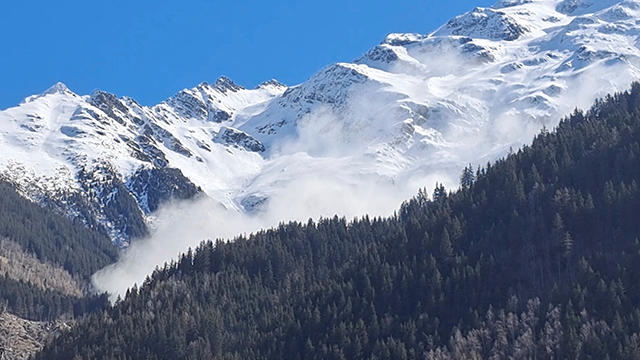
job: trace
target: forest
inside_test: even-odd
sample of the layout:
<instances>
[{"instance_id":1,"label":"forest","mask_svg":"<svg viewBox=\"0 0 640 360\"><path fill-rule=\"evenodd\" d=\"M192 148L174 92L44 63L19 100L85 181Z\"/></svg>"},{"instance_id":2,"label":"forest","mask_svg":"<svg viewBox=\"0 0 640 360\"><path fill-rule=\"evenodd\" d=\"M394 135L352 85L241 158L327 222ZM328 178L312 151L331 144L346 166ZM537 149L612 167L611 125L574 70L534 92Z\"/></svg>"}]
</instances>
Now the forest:
<instances>
[{"instance_id":1,"label":"forest","mask_svg":"<svg viewBox=\"0 0 640 360\"><path fill-rule=\"evenodd\" d=\"M49 207L44 207L23 197L11 183L0 179L0 260L5 256L16 257L16 252L5 253L5 249L9 243L33 257L41 263L65 272L83 287L84 295L89 294L90 277L93 273L116 260L118 255L118 249L113 245L103 229L88 228L82 222L73 220ZM85 296L35 285L33 282L16 276L7 269L0 272L0 308L5 309L16 315L29 320L48 321L62 317L73 317L82 315L89 310L94 310L107 305L106 295L94 296ZM39 280L53 282L60 279L47 279L40 276ZM34 270L33 262L24 268Z\"/></svg>"},{"instance_id":2,"label":"forest","mask_svg":"<svg viewBox=\"0 0 640 360\"><path fill-rule=\"evenodd\" d=\"M230 241L208 241L158 269L139 287L135 287L113 305L86 316L34 358L51 360L86 359L292 359L640 359L640 351L640 187L640 84L635 82L630 91L599 99L588 112L576 110L551 131L543 129L532 143L493 163L464 169L459 190L449 191L438 184L433 192L423 189L389 218L329 218L303 223L293 222Z\"/></svg>"}]
</instances>

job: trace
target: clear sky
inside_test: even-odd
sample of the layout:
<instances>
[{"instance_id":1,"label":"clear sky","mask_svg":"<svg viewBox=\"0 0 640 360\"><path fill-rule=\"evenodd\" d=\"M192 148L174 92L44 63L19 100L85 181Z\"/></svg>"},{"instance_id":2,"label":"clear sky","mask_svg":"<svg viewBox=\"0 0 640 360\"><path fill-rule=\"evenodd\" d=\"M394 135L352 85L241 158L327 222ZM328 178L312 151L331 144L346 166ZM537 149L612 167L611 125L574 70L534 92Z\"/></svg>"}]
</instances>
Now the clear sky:
<instances>
[{"instance_id":1,"label":"clear sky","mask_svg":"<svg viewBox=\"0 0 640 360\"><path fill-rule=\"evenodd\" d=\"M52 1L37 0L33 1L4 1L0 9L0 109L15 106L27 96L42 92L60 80L77 94L87 94L97 88L123 96L133 97L144 105L156 104L184 88L192 87L204 81L211 82L223 75L246 87L253 87L267 80L274 78L288 85L301 83L321 68L335 62L350 62L377 44L390 32L406 32L429 33L453 17L477 6L490 6L498 0L372 0L276 1L239 0L231 1L179 0L87 1L65 0Z\"/></svg>"}]
</instances>

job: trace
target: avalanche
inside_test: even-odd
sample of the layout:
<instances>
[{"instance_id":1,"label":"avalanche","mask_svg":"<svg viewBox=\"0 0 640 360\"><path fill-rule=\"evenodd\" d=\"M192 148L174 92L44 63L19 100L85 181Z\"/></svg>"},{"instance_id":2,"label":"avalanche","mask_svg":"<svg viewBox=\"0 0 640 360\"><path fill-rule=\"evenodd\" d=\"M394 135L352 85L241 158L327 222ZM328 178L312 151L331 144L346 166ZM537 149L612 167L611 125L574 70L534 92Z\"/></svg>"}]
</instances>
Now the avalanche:
<instances>
[{"instance_id":1,"label":"avalanche","mask_svg":"<svg viewBox=\"0 0 640 360\"><path fill-rule=\"evenodd\" d=\"M529 141L543 126L552 127L575 107L585 107L605 93L622 90L640 77L640 24L640 0L501 0L491 8L477 8L457 17L429 34L390 34L377 46L352 63L331 64L298 86L288 87L272 80L254 89L245 89L226 78L187 89L153 107L141 106L132 99L99 91L79 97L61 84L27 99L19 106L0 112L0 169L4 177L20 185L22 192L38 201L51 201L73 216L82 216L75 194L91 205L91 214L110 231L114 240L125 247L131 235L131 224L114 218L107 210L116 192L126 190L144 216L151 215L150 197L165 202L181 188L185 198L201 191L233 212L261 212L283 201L271 201L288 195L287 202L303 201L289 196L292 184L337 181L348 189L364 185L392 191L396 202L364 212L388 215L402 199L436 180L455 187L460 170L467 164L484 164ZM323 207L323 215L344 214L339 203Z\"/></svg>"}]
</instances>

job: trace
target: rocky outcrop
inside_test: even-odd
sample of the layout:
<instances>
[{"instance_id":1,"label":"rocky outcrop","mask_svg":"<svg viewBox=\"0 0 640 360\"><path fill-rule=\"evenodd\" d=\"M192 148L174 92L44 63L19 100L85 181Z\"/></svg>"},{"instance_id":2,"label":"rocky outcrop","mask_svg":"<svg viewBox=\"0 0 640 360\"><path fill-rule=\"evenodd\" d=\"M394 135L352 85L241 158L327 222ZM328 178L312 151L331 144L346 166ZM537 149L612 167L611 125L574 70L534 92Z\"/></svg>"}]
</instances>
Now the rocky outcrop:
<instances>
[{"instance_id":1,"label":"rocky outcrop","mask_svg":"<svg viewBox=\"0 0 640 360\"><path fill-rule=\"evenodd\" d=\"M218 135L214 139L214 141L220 143L237 148L243 149L247 151L258 152L263 152L267 149L256 139L244 132L235 129L223 127Z\"/></svg>"},{"instance_id":2,"label":"rocky outcrop","mask_svg":"<svg viewBox=\"0 0 640 360\"><path fill-rule=\"evenodd\" d=\"M155 211L163 204L173 199L184 200L193 198L203 193L201 189L193 184L179 169L171 168L154 168L152 169L142 169L135 173L127 183L126 187L133 195L142 209L146 214L150 214Z\"/></svg>"},{"instance_id":3,"label":"rocky outcrop","mask_svg":"<svg viewBox=\"0 0 640 360\"><path fill-rule=\"evenodd\" d=\"M376 62L384 63L388 64L398 60L398 56L393 49L388 46L383 44L375 47L360 58L355 61L355 63L359 63Z\"/></svg>"},{"instance_id":4,"label":"rocky outcrop","mask_svg":"<svg viewBox=\"0 0 640 360\"><path fill-rule=\"evenodd\" d=\"M470 12L456 17L447 23L446 28L450 30L453 35L468 36L493 40L502 40L511 41L516 40L529 31L526 26L519 23L512 17L502 12L487 8L477 8Z\"/></svg>"},{"instance_id":5,"label":"rocky outcrop","mask_svg":"<svg viewBox=\"0 0 640 360\"><path fill-rule=\"evenodd\" d=\"M0 308L0 359L5 360L26 360L43 348L46 343L70 327L67 323L62 321L44 322L35 322L22 319L5 311L1 306Z\"/></svg>"}]
</instances>

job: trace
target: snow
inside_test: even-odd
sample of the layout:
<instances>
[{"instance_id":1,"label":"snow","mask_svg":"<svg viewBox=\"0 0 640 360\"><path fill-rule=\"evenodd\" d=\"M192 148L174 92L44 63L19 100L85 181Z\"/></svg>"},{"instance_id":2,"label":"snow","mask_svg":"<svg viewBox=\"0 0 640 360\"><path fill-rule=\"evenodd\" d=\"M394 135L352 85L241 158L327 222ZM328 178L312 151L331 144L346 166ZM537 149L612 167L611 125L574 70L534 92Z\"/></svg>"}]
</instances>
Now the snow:
<instances>
[{"instance_id":1,"label":"snow","mask_svg":"<svg viewBox=\"0 0 640 360\"><path fill-rule=\"evenodd\" d=\"M640 76L639 24L640 0L501 0L491 8L476 8L453 19L429 34L388 34L382 43L353 62L328 65L299 86L287 87L273 80L248 90L225 78L186 89L154 107L142 107L133 100L97 91L88 96L78 96L61 83L40 94L29 97L19 106L0 112L0 171L24 186L25 192L36 198L66 191L79 191L78 170L108 163L125 183L138 169L159 166L175 167L210 196L232 210L259 212L293 183L330 176L344 185L364 183L387 184L403 196L410 196L421 186L433 187L434 176L449 187L456 186L459 171L467 164L483 164L527 143L544 126L550 128L576 107L589 107L595 98L624 89ZM341 213L339 206L326 211Z\"/></svg>"}]
</instances>

